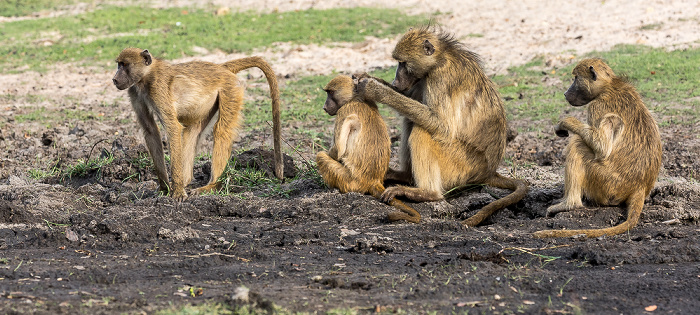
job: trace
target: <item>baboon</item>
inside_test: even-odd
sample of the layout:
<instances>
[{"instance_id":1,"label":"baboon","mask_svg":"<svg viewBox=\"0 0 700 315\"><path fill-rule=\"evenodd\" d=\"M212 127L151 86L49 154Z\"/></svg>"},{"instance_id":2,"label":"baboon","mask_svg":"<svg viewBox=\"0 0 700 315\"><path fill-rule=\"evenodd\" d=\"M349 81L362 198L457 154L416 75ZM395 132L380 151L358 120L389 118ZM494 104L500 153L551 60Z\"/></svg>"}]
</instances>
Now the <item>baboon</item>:
<instances>
[{"instance_id":1,"label":"baboon","mask_svg":"<svg viewBox=\"0 0 700 315\"><path fill-rule=\"evenodd\" d=\"M378 199L385 190L383 180L389 166L391 143L387 127L378 111L377 105L371 101L364 101L358 98L354 91L358 77L352 77L340 75L331 80L324 89L327 93L327 98L323 108L331 116L336 116L334 131L334 142L329 152L319 152L316 157L317 165L320 173L328 186L338 188L341 193L353 192L368 193ZM399 200L392 200L388 203L401 211L388 214L391 221L402 219L417 223L420 219L419 213Z\"/></svg>"},{"instance_id":2,"label":"baboon","mask_svg":"<svg viewBox=\"0 0 700 315\"><path fill-rule=\"evenodd\" d=\"M256 67L262 70L268 81L272 102L273 126L273 137L275 157L275 175L279 178L283 177L282 153L280 145L279 94L276 76L268 64L261 57L251 57L234 60L221 64L198 61L176 64L172 64L152 57L149 51L136 48L125 48L116 59L118 66L113 82L119 90L128 89L130 100L138 121L143 130L146 143L150 154L153 159L160 188L164 192L170 192L160 133L153 116L155 114L165 129L169 143L172 179L172 197L178 201L184 201L187 197L184 187L189 184L193 176L193 166L196 148L203 135L203 131L213 122L213 132L214 144L210 179L208 184L195 190L199 194L217 189L219 177L223 172L231 153L233 141L236 137L240 124L244 90L235 74L247 68Z\"/></svg>"},{"instance_id":3,"label":"baboon","mask_svg":"<svg viewBox=\"0 0 700 315\"><path fill-rule=\"evenodd\" d=\"M387 188L381 199L385 201L401 196L416 201L432 201L444 199L444 191L468 184L482 184L514 190L511 194L493 202L483 208L475 215L461 222L468 226L476 226L496 211L521 200L529 190L526 181L508 178L498 174L496 170L504 155L506 142L506 117L501 99L493 83L484 73L478 55L466 49L451 35L433 27L428 26L417 29L410 29L399 41L391 54L398 63L395 78L392 83L395 90L373 79L363 78L358 85L358 93L365 99L385 104L395 109L404 117L400 153L401 170L389 170L385 178L409 183L414 180L416 187L398 186Z\"/></svg>"},{"instance_id":4,"label":"baboon","mask_svg":"<svg viewBox=\"0 0 700 315\"><path fill-rule=\"evenodd\" d=\"M574 81L565 94L566 99L572 106L582 106L588 104L587 119L588 125L570 116L562 120L555 129L557 135L565 137L572 133L565 151L565 189L563 201L548 208L547 215L582 207L582 196L600 205L615 206L623 203L627 204L627 218L625 222L609 228L582 230L548 230L535 232L535 237L564 237L584 234L589 237L610 236L628 231L636 225L640 216L645 199L653 187L659 172L662 156L662 147L658 127L636 90L626 79L616 76L611 68L601 59L587 59L580 62L573 70Z\"/></svg>"}]
</instances>

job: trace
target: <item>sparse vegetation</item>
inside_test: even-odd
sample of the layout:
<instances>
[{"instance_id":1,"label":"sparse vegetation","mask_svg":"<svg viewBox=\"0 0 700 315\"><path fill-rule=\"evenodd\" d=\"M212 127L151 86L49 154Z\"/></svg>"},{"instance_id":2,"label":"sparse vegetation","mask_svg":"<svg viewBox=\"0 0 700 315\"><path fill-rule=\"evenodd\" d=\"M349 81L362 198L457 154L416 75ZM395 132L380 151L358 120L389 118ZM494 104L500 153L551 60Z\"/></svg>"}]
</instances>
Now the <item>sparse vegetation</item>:
<instances>
[{"instance_id":1,"label":"sparse vegetation","mask_svg":"<svg viewBox=\"0 0 700 315\"><path fill-rule=\"evenodd\" d=\"M17 16L23 16L43 10L51 10L60 8L66 5L73 4L77 2L76 0L4 0L0 2L0 16L10 17Z\"/></svg>"},{"instance_id":2,"label":"sparse vegetation","mask_svg":"<svg viewBox=\"0 0 700 315\"><path fill-rule=\"evenodd\" d=\"M85 62L112 67L111 61L119 51L128 46L147 48L157 57L167 59L197 54L197 51L218 49L227 52L249 52L257 48L267 47L276 42L314 43L363 41L365 36L391 36L402 32L410 26L426 22L422 16L408 16L397 10L360 8L296 11L264 14L252 12L235 13L222 16L212 16L210 12L199 9L169 8L163 9L138 7L105 7L94 11L72 16L64 16L48 19L35 19L1 23L0 29L4 36L0 40L0 68L4 71L18 71L26 66L39 70L55 62Z\"/></svg>"}]
</instances>

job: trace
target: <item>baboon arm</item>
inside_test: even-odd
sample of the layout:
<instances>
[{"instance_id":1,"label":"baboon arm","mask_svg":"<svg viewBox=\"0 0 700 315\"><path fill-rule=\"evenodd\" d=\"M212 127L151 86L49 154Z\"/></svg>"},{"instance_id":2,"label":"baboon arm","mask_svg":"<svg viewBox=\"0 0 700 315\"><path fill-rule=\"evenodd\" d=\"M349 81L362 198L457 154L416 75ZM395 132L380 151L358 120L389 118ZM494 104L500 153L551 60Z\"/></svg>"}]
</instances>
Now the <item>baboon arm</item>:
<instances>
[{"instance_id":1,"label":"baboon arm","mask_svg":"<svg viewBox=\"0 0 700 315\"><path fill-rule=\"evenodd\" d=\"M371 100L388 105L396 110L402 115L414 123L425 129L431 134L444 132L440 117L427 106L421 103L395 91L391 88L375 80L368 80L364 91L365 99Z\"/></svg>"},{"instance_id":2,"label":"baboon arm","mask_svg":"<svg viewBox=\"0 0 700 315\"><path fill-rule=\"evenodd\" d=\"M347 152L352 151L354 147L355 141L357 137L361 130L361 123L357 115L352 114L347 116L343 123L339 133L336 139L335 147L337 148L337 159L339 160L343 158Z\"/></svg>"},{"instance_id":3,"label":"baboon arm","mask_svg":"<svg viewBox=\"0 0 700 315\"><path fill-rule=\"evenodd\" d=\"M594 127L584 123L573 117L567 117L559 123L559 128L568 130L575 134L579 135L585 144L594 152L597 159L602 159L607 158L612 150L614 143L614 139L616 132L602 122L601 123L602 129Z\"/></svg>"}]
</instances>

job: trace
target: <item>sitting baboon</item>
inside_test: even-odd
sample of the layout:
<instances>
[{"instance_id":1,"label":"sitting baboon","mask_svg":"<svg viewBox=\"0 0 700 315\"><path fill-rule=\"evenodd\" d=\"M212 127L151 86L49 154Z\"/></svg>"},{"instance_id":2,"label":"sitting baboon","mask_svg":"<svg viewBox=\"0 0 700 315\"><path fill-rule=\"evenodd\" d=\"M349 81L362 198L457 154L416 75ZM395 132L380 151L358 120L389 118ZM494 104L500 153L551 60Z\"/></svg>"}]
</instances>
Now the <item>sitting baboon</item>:
<instances>
[{"instance_id":1,"label":"sitting baboon","mask_svg":"<svg viewBox=\"0 0 700 315\"><path fill-rule=\"evenodd\" d=\"M479 57L474 53L464 48L453 36L430 27L409 30L398 42L392 54L398 65L392 88L370 78L363 78L358 86L358 92L363 99L375 101L390 106L404 116L400 153L401 171L388 171L387 178L408 183L414 180L416 187L399 186L387 188L382 197L385 202L401 195L415 201L433 201L443 199L445 192L456 187L471 184L482 184L514 190L514 192L485 206L475 215L461 222L468 226L475 226L496 211L521 200L529 190L526 181L508 178L498 174L496 170L504 155L506 142L506 117L501 99L492 81L484 74Z\"/></svg>"},{"instance_id":2,"label":"sitting baboon","mask_svg":"<svg viewBox=\"0 0 700 315\"><path fill-rule=\"evenodd\" d=\"M368 193L379 199L384 191L383 180L389 166L391 143L387 127L378 111L377 105L373 102L360 100L354 92L357 79L341 75L331 80L324 89L327 93L327 98L323 108L331 116L336 116L334 131L334 142L328 153L322 151L318 153L316 159L319 172L328 186L338 188L341 193L353 192ZM393 200L388 203L402 211L389 213L390 220L404 219L416 223L421 219L417 211L397 200Z\"/></svg>"},{"instance_id":3,"label":"sitting baboon","mask_svg":"<svg viewBox=\"0 0 700 315\"><path fill-rule=\"evenodd\" d=\"M568 136L569 132L573 133L565 150L566 159L565 168L565 189L563 201L548 208L547 215L582 207L582 196L600 205L616 206L623 203L627 204L627 220L616 226L601 229L579 230L555 230L539 231L533 234L537 237L562 237L584 234L589 237L598 237L604 235L615 235L629 230L637 224L646 198L653 187L659 172L662 156L662 148L657 125L635 89L626 79L617 77L609 66L600 59L587 59L580 62L573 70L574 81L565 94L566 99L572 106L582 106L588 104L587 118L588 125L572 117L564 118L555 129L558 136Z\"/></svg>"}]
</instances>

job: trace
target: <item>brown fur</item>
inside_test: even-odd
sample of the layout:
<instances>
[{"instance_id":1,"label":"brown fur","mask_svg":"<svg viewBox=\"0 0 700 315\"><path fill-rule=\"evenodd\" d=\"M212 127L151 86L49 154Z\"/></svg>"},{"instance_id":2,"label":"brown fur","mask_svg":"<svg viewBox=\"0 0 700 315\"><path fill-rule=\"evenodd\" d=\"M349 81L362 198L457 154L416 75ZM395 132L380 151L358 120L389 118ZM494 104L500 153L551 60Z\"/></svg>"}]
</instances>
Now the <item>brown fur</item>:
<instances>
[{"instance_id":1,"label":"brown fur","mask_svg":"<svg viewBox=\"0 0 700 315\"><path fill-rule=\"evenodd\" d=\"M428 201L441 200L445 191L467 184L485 184L516 191L484 207L474 216L461 222L468 226L475 226L495 212L522 199L527 194L528 184L524 181L507 178L498 174L496 170L504 155L506 140L506 119L502 102L493 83L484 73L477 55L467 50L449 34L427 27L408 31L397 44L392 55L399 63L393 85L399 93L374 80L364 78L358 88L363 98L376 101L392 107L405 117L400 153L401 171L389 171L386 178L408 182L415 181L416 187L398 186L388 188L382 196L383 200L391 200L397 196L403 196L414 201Z\"/></svg>"},{"instance_id":2,"label":"brown fur","mask_svg":"<svg viewBox=\"0 0 700 315\"><path fill-rule=\"evenodd\" d=\"M378 199L385 190L383 180L389 166L391 142L386 125L378 111L377 105L370 101L365 102L357 98L354 93L355 84L350 76L338 76L330 81L324 89L329 94L323 109L330 115L337 115L334 130L334 142L329 152L319 152L316 158L318 169L328 187L338 188L341 193L351 192L368 193ZM390 219L403 219L413 222L417 222L421 219L418 212L398 200L392 200L389 204L397 208L402 212L389 213Z\"/></svg>"},{"instance_id":3,"label":"brown fur","mask_svg":"<svg viewBox=\"0 0 700 315\"><path fill-rule=\"evenodd\" d=\"M160 134L153 115L158 117L165 129L169 143L171 161L172 185L172 197L181 202L188 197L184 189L192 179L195 151L205 129L211 122L215 121L213 129L214 146L210 181L206 186L196 189L197 193L209 192L218 188L217 178L222 174L230 156L233 142L237 135L241 118L240 113L243 102L243 89L234 73L252 67L260 68L268 80L272 100L273 122L273 135L275 155L275 174L279 179L284 175L280 142L279 93L276 78L271 68L261 57L251 57L230 61L220 65L207 62L196 61L178 64L170 64L165 61L153 58L148 51L135 48L126 48L117 56L118 69L113 79L114 84L121 90L128 89L130 99L140 125L143 129L146 144L153 159L161 191L170 191Z\"/></svg>"},{"instance_id":4,"label":"brown fur","mask_svg":"<svg viewBox=\"0 0 700 315\"><path fill-rule=\"evenodd\" d=\"M589 237L598 237L604 235L614 235L628 231L637 224L643 207L645 197L649 194L655 183L661 163L662 149L658 127L633 86L613 73L612 69L600 59L587 59L580 62L573 70L574 82L565 94L567 100L571 105L578 106L588 104L588 125L572 117L567 117L560 122L556 129L558 135L563 136L573 133L566 148L565 181L564 201L548 208L547 215L582 207L582 196L600 205L612 205L627 204L627 220L621 224L608 228L584 230L555 230L539 231L533 234L537 237L564 237L583 234Z\"/></svg>"}]
</instances>

